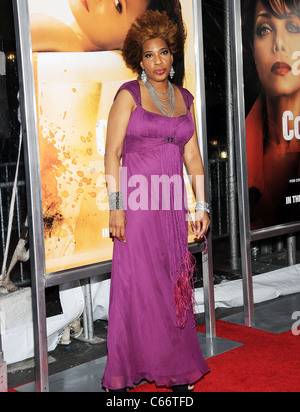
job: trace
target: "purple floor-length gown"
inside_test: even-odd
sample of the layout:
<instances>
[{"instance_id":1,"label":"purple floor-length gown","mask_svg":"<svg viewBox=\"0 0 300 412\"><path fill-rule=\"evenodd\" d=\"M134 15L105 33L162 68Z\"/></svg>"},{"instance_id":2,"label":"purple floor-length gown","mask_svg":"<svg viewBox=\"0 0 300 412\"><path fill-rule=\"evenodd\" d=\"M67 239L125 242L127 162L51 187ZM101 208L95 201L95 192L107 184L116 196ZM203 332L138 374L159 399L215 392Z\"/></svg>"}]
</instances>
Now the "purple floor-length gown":
<instances>
[{"instance_id":1,"label":"purple floor-length gown","mask_svg":"<svg viewBox=\"0 0 300 412\"><path fill-rule=\"evenodd\" d=\"M185 145L193 135L194 125L190 108L194 98L185 88L179 88L187 107L187 115L170 118L147 111L142 107L139 81L132 81L123 85L119 91L125 89L131 93L137 106L130 118L123 149L121 187L125 205L127 223L126 230L126 243L114 240L108 335L108 360L102 383L104 387L112 389L131 387L143 379L155 382L157 386L170 386L194 383L209 371L202 354L197 335L192 302L191 274L194 262L188 251L188 243L183 172L183 154Z\"/></svg>"}]
</instances>

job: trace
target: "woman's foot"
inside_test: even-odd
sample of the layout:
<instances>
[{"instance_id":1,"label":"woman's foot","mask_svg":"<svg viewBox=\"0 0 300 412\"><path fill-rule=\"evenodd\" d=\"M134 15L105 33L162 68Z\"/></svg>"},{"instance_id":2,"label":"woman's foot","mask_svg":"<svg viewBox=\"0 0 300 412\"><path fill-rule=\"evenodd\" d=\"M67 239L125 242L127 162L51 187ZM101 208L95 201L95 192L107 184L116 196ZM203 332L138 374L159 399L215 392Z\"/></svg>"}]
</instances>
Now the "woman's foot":
<instances>
[{"instance_id":1,"label":"woman's foot","mask_svg":"<svg viewBox=\"0 0 300 412\"><path fill-rule=\"evenodd\" d=\"M194 385L175 385L177 386L172 386L171 388L173 392L193 392L194 390Z\"/></svg>"}]
</instances>

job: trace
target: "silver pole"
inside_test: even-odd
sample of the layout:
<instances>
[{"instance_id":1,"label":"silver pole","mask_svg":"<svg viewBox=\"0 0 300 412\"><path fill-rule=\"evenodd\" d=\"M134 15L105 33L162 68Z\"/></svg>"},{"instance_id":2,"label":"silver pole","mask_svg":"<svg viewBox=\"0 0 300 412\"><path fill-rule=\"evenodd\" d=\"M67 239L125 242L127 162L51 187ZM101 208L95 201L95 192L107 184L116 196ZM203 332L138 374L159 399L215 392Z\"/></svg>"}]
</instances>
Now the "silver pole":
<instances>
[{"instance_id":1,"label":"silver pole","mask_svg":"<svg viewBox=\"0 0 300 412\"><path fill-rule=\"evenodd\" d=\"M83 324L84 340L87 341L88 341L89 337L88 329L89 331L88 324L88 317L86 307L86 301L85 297L86 293L86 286L84 285L82 285L84 297L85 303L83 313Z\"/></svg>"},{"instance_id":2,"label":"silver pole","mask_svg":"<svg viewBox=\"0 0 300 412\"><path fill-rule=\"evenodd\" d=\"M20 88L20 101L22 124L24 136L24 148L26 179L26 184L28 207L28 221L30 234L30 238L32 290L33 316L36 372L36 388L37 392L49 392L47 334L45 292L45 260L41 188L41 181L39 161L39 152L37 122L35 91L33 68L28 2L27 0L14 0L13 4L17 45Z\"/></svg>"},{"instance_id":3,"label":"silver pole","mask_svg":"<svg viewBox=\"0 0 300 412\"><path fill-rule=\"evenodd\" d=\"M205 307L205 320L206 330L207 350L210 348L212 355L213 351L213 339L216 338L216 322L215 307L214 290L213 267L213 260L212 253L208 252L208 254L202 256L203 278L204 305ZM208 251L212 251L212 237L211 232L208 235Z\"/></svg>"},{"instance_id":4,"label":"silver pole","mask_svg":"<svg viewBox=\"0 0 300 412\"><path fill-rule=\"evenodd\" d=\"M92 311L92 299L91 288L90 279L86 279L83 284L84 296L85 301L84 316L84 329L85 339L88 340L92 341L94 338L93 314Z\"/></svg>"},{"instance_id":5,"label":"silver pole","mask_svg":"<svg viewBox=\"0 0 300 412\"><path fill-rule=\"evenodd\" d=\"M294 235L290 235L287 239L287 243L288 261L288 265L291 266L295 265L297 263L296 256L296 236Z\"/></svg>"},{"instance_id":6,"label":"silver pole","mask_svg":"<svg viewBox=\"0 0 300 412\"><path fill-rule=\"evenodd\" d=\"M227 122L228 156L228 163L229 167L228 174L229 220L230 250L231 264L232 270L237 270L239 267L239 238L238 233L239 229L238 224L237 199L236 192L237 183L236 170L235 143L234 134L234 116L232 90L232 61L231 52L230 19L230 0L225 0L224 8L225 10L225 49L226 97L227 108L226 112Z\"/></svg>"},{"instance_id":7,"label":"silver pole","mask_svg":"<svg viewBox=\"0 0 300 412\"><path fill-rule=\"evenodd\" d=\"M279 238L276 243L276 251L277 253L281 253L284 249L284 243L282 239L283 238Z\"/></svg>"},{"instance_id":8,"label":"silver pole","mask_svg":"<svg viewBox=\"0 0 300 412\"><path fill-rule=\"evenodd\" d=\"M232 44L232 63L233 89L235 137L237 158L238 196L239 209L240 237L243 284L245 325L251 327L255 326L254 313L254 305L253 286L252 271L251 248L250 220L247 163L246 132L245 127L245 113L243 67L241 12L241 0L232 0L230 3L230 21Z\"/></svg>"},{"instance_id":9,"label":"silver pole","mask_svg":"<svg viewBox=\"0 0 300 412\"><path fill-rule=\"evenodd\" d=\"M92 297L91 278L86 278L81 283L83 289L84 299L85 301L83 313L83 325L84 335L77 338L78 340L86 342L92 344L97 344L102 343L106 341L106 339L96 336L95 333L94 323L93 316L93 302Z\"/></svg>"},{"instance_id":10,"label":"silver pole","mask_svg":"<svg viewBox=\"0 0 300 412\"><path fill-rule=\"evenodd\" d=\"M203 158L206 178L209 176L208 154L207 141L206 113L205 94L204 58L203 30L202 1L194 0L195 34L196 45L195 48L196 66L198 70L196 70L197 90L197 111L199 130L201 134L201 138L199 142ZM211 352L213 351L213 340L216 336L216 324L215 307L214 288L213 265L212 247L211 230L208 236L208 254L202 256L203 270L203 282L204 296L205 312L206 334L207 342ZM206 185L206 194L208 202L210 202L209 195L208 185Z\"/></svg>"}]
</instances>

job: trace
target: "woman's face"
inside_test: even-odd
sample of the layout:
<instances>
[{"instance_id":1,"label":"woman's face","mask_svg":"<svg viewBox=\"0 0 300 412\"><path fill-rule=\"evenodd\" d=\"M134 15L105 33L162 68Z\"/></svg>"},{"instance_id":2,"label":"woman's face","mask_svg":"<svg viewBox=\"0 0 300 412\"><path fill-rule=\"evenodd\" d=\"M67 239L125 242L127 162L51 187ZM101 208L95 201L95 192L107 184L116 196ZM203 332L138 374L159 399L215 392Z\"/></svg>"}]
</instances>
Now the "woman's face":
<instances>
[{"instance_id":1,"label":"woman's face","mask_svg":"<svg viewBox=\"0 0 300 412\"><path fill-rule=\"evenodd\" d=\"M167 44L163 39L159 38L147 40L143 45L142 60L141 65L142 69L144 69L147 75L149 81L160 82L166 80L170 73L171 67L173 63L173 57Z\"/></svg>"},{"instance_id":2,"label":"woman's face","mask_svg":"<svg viewBox=\"0 0 300 412\"><path fill-rule=\"evenodd\" d=\"M277 18L267 10L259 0L256 7L254 31L254 57L259 77L267 95L274 97L278 97L284 95L290 95L299 90L300 90L300 76L293 75L292 67L295 62L292 58L293 53L300 50L300 19L295 15L282 19Z\"/></svg>"},{"instance_id":3,"label":"woman's face","mask_svg":"<svg viewBox=\"0 0 300 412\"><path fill-rule=\"evenodd\" d=\"M147 8L150 0L69 0L70 6L73 14L78 24L90 42L94 44L97 50L106 50L121 49L127 33L131 25L139 15L143 13Z\"/></svg>"}]
</instances>

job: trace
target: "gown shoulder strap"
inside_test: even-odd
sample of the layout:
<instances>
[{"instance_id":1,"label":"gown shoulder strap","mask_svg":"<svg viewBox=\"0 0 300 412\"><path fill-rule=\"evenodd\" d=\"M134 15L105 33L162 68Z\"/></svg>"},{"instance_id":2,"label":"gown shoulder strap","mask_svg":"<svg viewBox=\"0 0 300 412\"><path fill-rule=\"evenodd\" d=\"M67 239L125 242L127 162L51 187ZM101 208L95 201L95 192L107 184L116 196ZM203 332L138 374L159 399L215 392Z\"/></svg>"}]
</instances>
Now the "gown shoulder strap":
<instances>
[{"instance_id":1,"label":"gown shoulder strap","mask_svg":"<svg viewBox=\"0 0 300 412\"><path fill-rule=\"evenodd\" d=\"M180 86L177 86L181 92L188 110L190 110L192 105L194 101L194 96L186 89Z\"/></svg>"},{"instance_id":2,"label":"gown shoulder strap","mask_svg":"<svg viewBox=\"0 0 300 412\"><path fill-rule=\"evenodd\" d=\"M125 83L121 86L116 94L115 99L113 100L115 100L120 92L120 91L125 90L127 90L132 96L137 106L141 106L141 97L140 86L137 80L133 80L135 81L130 81Z\"/></svg>"}]
</instances>

